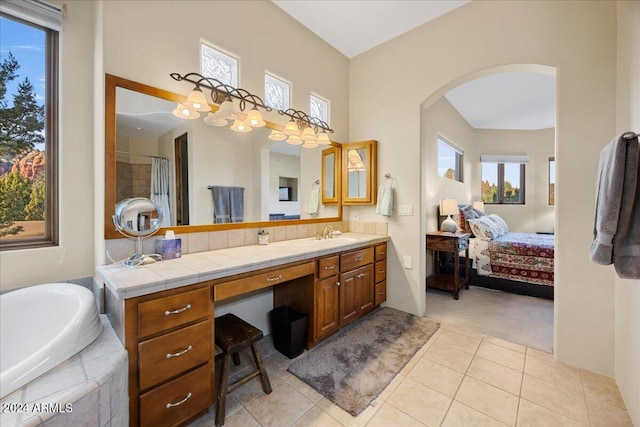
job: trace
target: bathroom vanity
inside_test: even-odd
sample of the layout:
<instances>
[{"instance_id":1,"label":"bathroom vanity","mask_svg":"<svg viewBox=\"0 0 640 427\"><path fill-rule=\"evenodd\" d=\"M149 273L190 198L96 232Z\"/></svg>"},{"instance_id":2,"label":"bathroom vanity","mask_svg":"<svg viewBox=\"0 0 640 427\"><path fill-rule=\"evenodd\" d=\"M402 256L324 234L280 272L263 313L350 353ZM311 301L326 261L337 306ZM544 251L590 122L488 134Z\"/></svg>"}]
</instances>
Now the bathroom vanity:
<instances>
[{"instance_id":1,"label":"bathroom vanity","mask_svg":"<svg viewBox=\"0 0 640 427\"><path fill-rule=\"evenodd\" d=\"M273 288L273 307L288 305L309 316L306 348L311 348L346 324L372 310L386 300L386 270L387 236L349 233L335 239L315 240L308 238L278 242L267 245L253 245L185 255L178 259L132 268L119 265L98 266L97 277L105 286L105 310L116 332L129 354L130 426L165 426L180 425L204 413L213 402L215 373L214 316L216 303L231 298L240 298L260 289Z\"/></svg>"}]
</instances>

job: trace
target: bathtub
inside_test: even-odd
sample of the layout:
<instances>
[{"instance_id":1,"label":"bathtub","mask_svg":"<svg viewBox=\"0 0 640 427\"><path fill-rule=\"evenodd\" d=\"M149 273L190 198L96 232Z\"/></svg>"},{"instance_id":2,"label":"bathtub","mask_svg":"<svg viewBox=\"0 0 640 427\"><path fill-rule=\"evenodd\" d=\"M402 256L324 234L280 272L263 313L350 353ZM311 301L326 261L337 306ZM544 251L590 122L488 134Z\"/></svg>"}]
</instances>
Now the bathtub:
<instances>
[{"instance_id":1,"label":"bathtub","mask_svg":"<svg viewBox=\"0 0 640 427\"><path fill-rule=\"evenodd\" d=\"M53 283L24 288L0 295L0 399L63 362L89 345L103 330L92 292L82 286L66 283Z\"/></svg>"}]
</instances>

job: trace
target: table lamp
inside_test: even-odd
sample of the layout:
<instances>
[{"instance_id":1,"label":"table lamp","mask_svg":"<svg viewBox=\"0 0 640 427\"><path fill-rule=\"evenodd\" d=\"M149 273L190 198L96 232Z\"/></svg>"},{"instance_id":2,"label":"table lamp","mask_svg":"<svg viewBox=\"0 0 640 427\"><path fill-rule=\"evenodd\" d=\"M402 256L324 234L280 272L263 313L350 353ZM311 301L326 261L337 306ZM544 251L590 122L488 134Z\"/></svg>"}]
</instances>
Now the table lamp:
<instances>
[{"instance_id":1,"label":"table lamp","mask_svg":"<svg viewBox=\"0 0 640 427\"><path fill-rule=\"evenodd\" d=\"M447 215L447 218L442 222L441 227L441 231L449 232L454 233L457 231L457 225L455 221L450 216L458 213L458 203L456 199L444 199L440 201L440 215Z\"/></svg>"}]
</instances>

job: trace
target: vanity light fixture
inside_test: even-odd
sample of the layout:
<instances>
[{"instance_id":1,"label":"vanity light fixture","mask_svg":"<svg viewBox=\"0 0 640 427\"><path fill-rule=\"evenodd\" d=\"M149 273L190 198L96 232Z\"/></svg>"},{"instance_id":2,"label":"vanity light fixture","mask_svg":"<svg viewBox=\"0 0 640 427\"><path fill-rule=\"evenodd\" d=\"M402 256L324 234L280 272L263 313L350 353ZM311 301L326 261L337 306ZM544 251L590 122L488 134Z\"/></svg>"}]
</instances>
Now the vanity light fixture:
<instances>
[{"instance_id":1,"label":"vanity light fixture","mask_svg":"<svg viewBox=\"0 0 640 427\"><path fill-rule=\"evenodd\" d=\"M269 140L276 141L283 141L287 139L287 135L285 135L282 131L275 129L274 128L268 138Z\"/></svg>"},{"instance_id":2,"label":"vanity light fixture","mask_svg":"<svg viewBox=\"0 0 640 427\"><path fill-rule=\"evenodd\" d=\"M184 103L184 106L190 109L195 110L201 112L208 112L212 110L208 103L204 94L198 84L195 89L188 95L187 99Z\"/></svg>"},{"instance_id":3,"label":"vanity light fixture","mask_svg":"<svg viewBox=\"0 0 640 427\"><path fill-rule=\"evenodd\" d=\"M183 104L179 103L176 108L176 109L173 110L173 114L178 117L184 119L192 120L197 119L200 117L200 113L197 111L189 108Z\"/></svg>"},{"instance_id":4,"label":"vanity light fixture","mask_svg":"<svg viewBox=\"0 0 640 427\"><path fill-rule=\"evenodd\" d=\"M186 101L178 105L172 114L184 119L196 119L200 117L200 112L209 112L204 121L211 126L226 126L229 122L233 121L231 129L238 132L249 132L254 127L262 127L266 125L259 110L272 111L271 107L265 105L262 99L242 88L238 88L225 84L214 78L205 77L197 73L189 73L183 76L173 72L170 76L177 81L186 81L195 85L194 89L189 95ZM330 145L328 134L334 132L327 123L302 111L287 109L286 111L278 110L278 114L291 118L283 130L273 130L269 136L269 140L281 141L286 139L287 143L294 145L301 145L305 148L313 148L319 145ZM211 100L220 107L215 113L210 113L211 108L208 104L202 89L210 91ZM250 107L250 111L245 115L244 110ZM239 101L236 108L234 100Z\"/></svg>"}]
</instances>

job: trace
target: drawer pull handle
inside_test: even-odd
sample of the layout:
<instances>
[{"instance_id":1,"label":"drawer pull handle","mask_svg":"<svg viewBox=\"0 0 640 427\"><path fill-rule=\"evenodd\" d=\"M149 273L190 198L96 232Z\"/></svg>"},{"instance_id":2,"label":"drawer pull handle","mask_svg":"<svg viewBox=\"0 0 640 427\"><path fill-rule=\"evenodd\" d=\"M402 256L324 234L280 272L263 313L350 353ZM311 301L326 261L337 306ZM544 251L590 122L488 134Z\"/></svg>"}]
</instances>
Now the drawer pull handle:
<instances>
[{"instance_id":1,"label":"drawer pull handle","mask_svg":"<svg viewBox=\"0 0 640 427\"><path fill-rule=\"evenodd\" d=\"M378 269L378 273L383 273L386 271L383 269L379 270Z\"/></svg>"},{"instance_id":2,"label":"drawer pull handle","mask_svg":"<svg viewBox=\"0 0 640 427\"><path fill-rule=\"evenodd\" d=\"M164 315L167 316L175 314L179 314L191 308L191 304L187 304L186 306L180 309L169 311L170 310L165 311Z\"/></svg>"},{"instance_id":3,"label":"drawer pull handle","mask_svg":"<svg viewBox=\"0 0 640 427\"><path fill-rule=\"evenodd\" d=\"M363 260L363 256L358 256L360 257L356 257L355 260L356 261L361 261Z\"/></svg>"},{"instance_id":4,"label":"drawer pull handle","mask_svg":"<svg viewBox=\"0 0 640 427\"><path fill-rule=\"evenodd\" d=\"M186 349L176 353L170 353L166 354L166 359L169 359L174 357L178 357L183 355L190 351L193 348L192 345L189 345Z\"/></svg>"},{"instance_id":5,"label":"drawer pull handle","mask_svg":"<svg viewBox=\"0 0 640 427\"><path fill-rule=\"evenodd\" d=\"M340 287L340 283L341 285L340 281L337 281L336 284L337 287Z\"/></svg>"},{"instance_id":6,"label":"drawer pull handle","mask_svg":"<svg viewBox=\"0 0 640 427\"><path fill-rule=\"evenodd\" d=\"M325 268L323 269L325 270L330 270L335 269L335 264L332 265L323 267Z\"/></svg>"},{"instance_id":7,"label":"drawer pull handle","mask_svg":"<svg viewBox=\"0 0 640 427\"><path fill-rule=\"evenodd\" d=\"M175 403L167 403L166 405L166 409L169 409L173 407L179 406L183 404L192 397L192 393L188 393L185 398Z\"/></svg>"},{"instance_id":8,"label":"drawer pull handle","mask_svg":"<svg viewBox=\"0 0 640 427\"><path fill-rule=\"evenodd\" d=\"M266 281L271 282L280 280L282 277L282 275L278 275L276 276L271 278L267 278Z\"/></svg>"},{"instance_id":9,"label":"drawer pull handle","mask_svg":"<svg viewBox=\"0 0 640 427\"><path fill-rule=\"evenodd\" d=\"M379 251L378 254L381 255L385 255L385 252L383 251Z\"/></svg>"}]
</instances>

